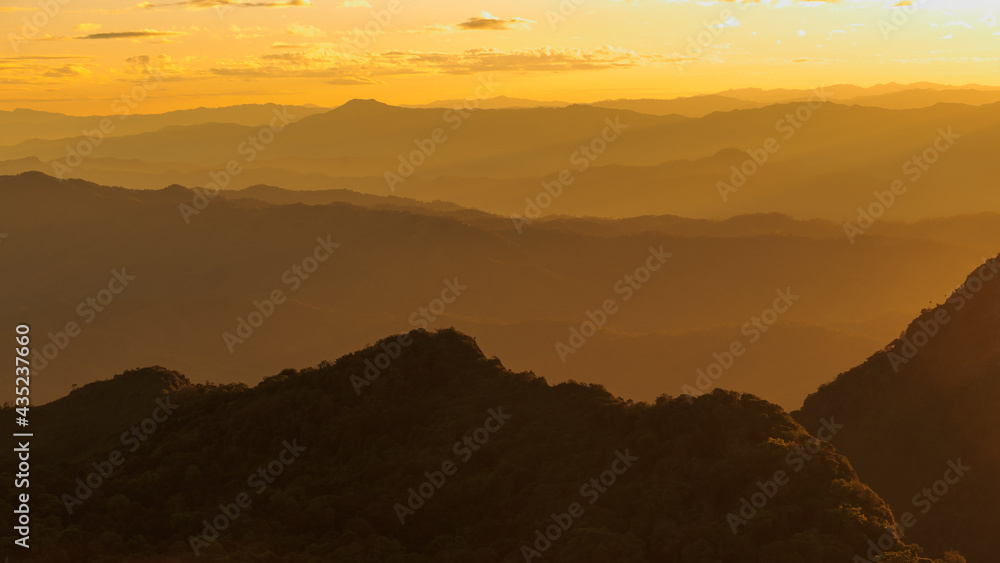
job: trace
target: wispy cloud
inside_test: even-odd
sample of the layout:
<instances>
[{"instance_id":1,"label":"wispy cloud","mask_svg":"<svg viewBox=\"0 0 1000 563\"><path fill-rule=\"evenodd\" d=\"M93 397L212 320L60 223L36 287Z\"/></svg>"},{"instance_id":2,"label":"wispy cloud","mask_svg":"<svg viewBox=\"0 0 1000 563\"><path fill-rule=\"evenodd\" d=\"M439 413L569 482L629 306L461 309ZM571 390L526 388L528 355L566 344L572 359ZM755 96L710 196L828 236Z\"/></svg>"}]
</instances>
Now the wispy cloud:
<instances>
[{"instance_id":1,"label":"wispy cloud","mask_svg":"<svg viewBox=\"0 0 1000 563\"><path fill-rule=\"evenodd\" d=\"M110 32L91 34L78 37L78 39L127 39L153 37L175 36L184 34L179 32L150 30L143 30L141 31Z\"/></svg>"},{"instance_id":2,"label":"wispy cloud","mask_svg":"<svg viewBox=\"0 0 1000 563\"><path fill-rule=\"evenodd\" d=\"M241 8L263 7L268 8L293 7L306 7L311 6L311 0L190 0L186 0L179 2L157 3L153 3L146 0L137 5L136 8L153 9L157 9L166 7L177 6L193 9L205 9L218 7Z\"/></svg>"},{"instance_id":3,"label":"wispy cloud","mask_svg":"<svg viewBox=\"0 0 1000 563\"><path fill-rule=\"evenodd\" d=\"M485 72L517 71L524 72L579 71L634 67L644 65L675 62L674 58L661 55L641 54L631 50L608 46L590 50L548 47L506 50L493 48L479 48L456 53L447 53L412 51L391 51L355 56L341 52L327 44L319 44L292 52L293 46L279 43L271 46L281 50L236 63L212 68L211 72L216 75L267 78L302 77L327 78L333 83L344 84L375 83L380 77L419 74L442 74L461 75Z\"/></svg>"},{"instance_id":4,"label":"wispy cloud","mask_svg":"<svg viewBox=\"0 0 1000 563\"><path fill-rule=\"evenodd\" d=\"M94 57L79 55L37 55L33 56L26 56L8 57L0 58L0 60L61 60L84 59L91 59Z\"/></svg>"},{"instance_id":5,"label":"wispy cloud","mask_svg":"<svg viewBox=\"0 0 1000 563\"><path fill-rule=\"evenodd\" d=\"M284 31L290 35L308 37L325 37L326 33L322 30L314 26L295 23L289 26Z\"/></svg>"},{"instance_id":6,"label":"wispy cloud","mask_svg":"<svg viewBox=\"0 0 1000 563\"><path fill-rule=\"evenodd\" d=\"M483 11L479 17L474 17L464 22L458 24L459 28L465 30L484 30L493 31L519 29L530 29L530 24L535 21L520 18L504 19L496 18L488 12Z\"/></svg>"}]
</instances>

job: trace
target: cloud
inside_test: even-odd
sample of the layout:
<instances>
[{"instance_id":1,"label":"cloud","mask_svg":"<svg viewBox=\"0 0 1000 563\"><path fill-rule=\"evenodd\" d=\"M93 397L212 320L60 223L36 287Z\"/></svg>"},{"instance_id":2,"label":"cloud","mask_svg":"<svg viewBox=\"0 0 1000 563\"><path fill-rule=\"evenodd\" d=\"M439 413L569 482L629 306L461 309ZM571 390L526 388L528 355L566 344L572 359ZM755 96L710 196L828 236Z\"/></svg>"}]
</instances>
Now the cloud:
<instances>
[{"instance_id":1,"label":"cloud","mask_svg":"<svg viewBox=\"0 0 1000 563\"><path fill-rule=\"evenodd\" d=\"M34 56L27 56L7 57L0 59L1 60L61 60L84 59L91 59L94 57L79 55L38 55Z\"/></svg>"},{"instance_id":2,"label":"cloud","mask_svg":"<svg viewBox=\"0 0 1000 563\"><path fill-rule=\"evenodd\" d=\"M43 84L57 85L70 83L79 77L93 74L92 70L81 64L69 64L49 65L34 61L41 61L47 57L17 57L0 59L0 71L3 75L3 83L8 84L26 84L36 87ZM52 59L71 57L48 57Z\"/></svg>"},{"instance_id":3,"label":"cloud","mask_svg":"<svg viewBox=\"0 0 1000 563\"><path fill-rule=\"evenodd\" d=\"M648 55L617 47L605 46L592 50L547 47L506 50L491 48L481 48L455 53L408 51L390 51L379 53L353 54L345 53L328 44L319 44L295 51L285 49L285 44L274 44L282 52L275 52L212 68L210 72L217 75L253 78L325 78L334 83L374 83L379 77L420 74L440 74L463 75L484 72L516 71L525 72L583 71L633 67L678 62L675 57L660 55Z\"/></svg>"},{"instance_id":4,"label":"cloud","mask_svg":"<svg viewBox=\"0 0 1000 563\"><path fill-rule=\"evenodd\" d=\"M78 39L129 39L134 38L157 37L184 35L180 32L149 30L143 30L141 31L109 32L92 34L78 37Z\"/></svg>"},{"instance_id":5,"label":"cloud","mask_svg":"<svg viewBox=\"0 0 1000 563\"><path fill-rule=\"evenodd\" d=\"M378 56L387 64L394 64L403 68L422 68L428 71L452 74L468 74L490 71L534 71L589 70L632 67L653 62L664 62L668 59L660 55L641 55L633 51L606 45L592 50L544 47L539 48L506 50L495 48L478 48L455 54L400 51L385 52Z\"/></svg>"},{"instance_id":6,"label":"cloud","mask_svg":"<svg viewBox=\"0 0 1000 563\"><path fill-rule=\"evenodd\" d=\"M327 33L311 25L303 25L295 23L285 29L286 33L297 36L312 37L325 37Z\"/></svg>"},{"instance_id":7,"label":"cloud","mask_svg":"<svg viewBox=\"0 0 1000 563\"><path fill-rule=\"evenodd\" d=\"M361 85L384 84L383 82L366 77L346 76L344 77L340 77L327 81L326 84L341 85Z\"/></svg>"},{"instance_id":8,"label":"cloud","mask_svg":"<svg viewBox=\"0 0 1000 563\"><path fill-rule=\"evenodd\" d=\"M236 25L231 25L223 35L224 37L239 40L251 39L273 35L278 32L269 28L257 26L242 28Z\"/></svg>"},{"instance_id":9,"label":"cloud","mask_svg":"<svg viewBox=\"0 0 1000 563\"><path fill-rule=\"evenodd\" d=\"M74 30L84 32L92 32L101 29L102 25L94 23L83 23L77 24L74 28Z\"/></svg>"},{"instance_id":10,"label":"cloud","mask_svg":"<svg viewBox=\"0 0 1000 563\"><path fill-rule=\"evenodd\" d=\"M273 49L303 49L311 47L316 44L312 43L296 43L274 42L270 47Z\"/></svg>"},{"instance_id":11,"label":"cloud","mask_svg":"<svg viewBox=\"0 0 1000 563\"><path fill-rule=\"evenodd\" d=\"M399 30L398 33L413 34L440 33L450 33L458 31L455 28L441 24L430 24L432 25L427 25L422 28L418 29Z\"/></svg>"},{"instance_id":12,"label":"cloud","mask_svg":"<svg viewBox=\"0 0 1000 563\"><path fill-rule=\"evenodd\" d=\"M163 53L154 56L146 55L131 56L125 59L127 66L114 70L119 76L119 80L133 82L139 77L156 75L161 80L177 81L204 76L204 72L195 71L175 62L171 56Z\"/></svg>"},{"instance_id":13,"label":"cloud","mask_svg":"<svg viewBox=\"0 0 1000 563\"><path fill-rule=\"evenodd\" d=\"M92 74L90 70L78 65L62 65L64 66L51 68L43 74L43 76L53 78L58 78L75 77Z\"/></svg>"},{"instance_id":14,"label":"cloud","mask_svg":"<svg viewBox=\"0 0 1000 563\"><path fill-rule=\"evenodd\" d=\"M179 2L157 4L153 4L147 0L135 6L136 8L153 9L157 9L172 6L181 6L190 9L227 8L239 8L262 7L270 8L291 7L306 7L311 6L311 0L197 0L186 0Z\"/></svg>"},{"instance_id":15,"label":"cloud","mask_svg":"<svg viewBox=\"0 0 1000 563\"><path fill-rule=\"evenodd\" d=\"M490 30L494 31L501 30L526 29L530 29L530 24L536 22L520 18L506 19L499 19L484 11L479 17L474 17L464 22L458 24L459 28L465 30Z\"/></svg>"},{"instance_id":16,"label":"cloud","mask_svg":"<svg viewBox=\"0 0 1000 563\"><path fill-rule=\"evenodd\" d=\"M337 7L347 7L345 8L360 7L369 8L372 6L365 0L346 0L338 5Z\"/></svg>"}]
</instances>

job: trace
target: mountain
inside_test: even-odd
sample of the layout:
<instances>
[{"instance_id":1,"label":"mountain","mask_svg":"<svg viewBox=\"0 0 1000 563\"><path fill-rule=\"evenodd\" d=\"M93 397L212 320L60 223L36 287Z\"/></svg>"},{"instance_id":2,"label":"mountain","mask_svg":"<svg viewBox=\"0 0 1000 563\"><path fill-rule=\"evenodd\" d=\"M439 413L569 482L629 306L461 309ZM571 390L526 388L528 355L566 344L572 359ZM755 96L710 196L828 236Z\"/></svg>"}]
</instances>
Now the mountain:
<instances>
[{"instance_id":1,"label":"mountain","mask_svg":"<svg viewBox=\"0 0 1000 563\"><path fill-rule=\"evenodd\" d=\"M911 110L893 110L813 101L713 113L701 118L650 115L624 110L578 105L560 108L456 110L399 108L361 99L324 113L304 117L276 130L230 123L167 127L159 131L104 139L88 158L67 158L67 147L89 146L87 139L35 140L0 149L0 169L15 173L33 169L65 175L108 184L155 189L172 183L201 187L219 177L222 189L239 189L263 183L291 189L346 189L378 195L396 195L428 202L442 200L500 215L570 215L621 218L652 214L721 219L736 215L777 212L800 218L860 222L869 208L898 221L975 213L1000 206L1000 197L987 181L1000 173L1000 165L985 148L1000 143L1000 104L977 106L946 104ZM900 181L898 198L884 194ZM890 203L881 213L876 196Z\"/></svg>"},{"instance_id":2,"label":"mountain","mask_svg":"<svg viewBox=\"0 0 1000 563\"><path fill-rule=\"evenodd\" d=\"M443 108L447 109L460 108L465 108L474 104L477 108L486 109L532 108L541 107L564 107L572 104L567 102L553 101L542 101L504 96L496 96L472 101L456 99L452 100L439 100L424 104L405 104L400 107L415 108Z\"/></svg>"},{"instance_id":3,"label":"mountain","mask_svg":"<svg viewBox=\"0 0 1000 563\"><path fill-rule=\"evenodd\" d=\"M849 462L827 443L815 439L778 407L750 395L719 391L692 401L663 395L652 404L623 401L598 386L567 383L552 387L529 372L512 372L482 353L474 339L452 330L403 332L315 368L285 370L253 386L194 385L182 374L158 367L128 371L31 410L37 436L73 435L77 440L32 440L33 508L45 515L32 523L32 556L35 561L347 561L511 563L543 556L562 562L775 561L845 561L871 553L873 541L891 541L891 554L880 561L923 563L919 547L895 536L898 525L883 502L858 479ZM813 430L822 437L837 433L839 422L831 420ZM7 466L1 472L13 498L14 474ZM965 561L951 553L947 562ZM17 447L5 436L3 447Z\"/></svg>"},{"instance_id":4,"label":"mountain","mask_svg":"<svg viewBox=\"0 0 1000 563\"><path fill-rule=\"evenodd\" d=\"M172 126L191 126L209 123L224 123L259 127L268 124L276 111L286 111L294 115L296 119L323 112L329 109L312 106L281 106L277 104L251 104L213 108L200 108L173 111L160 114L137 114L123 104L112 107L113 115L77 116L23 109L0 111L0 124L5 125L0 131L0 146L17 144L32 139L42 139L51 140L76 137L87 131L101 130L101 121L109 119L112 126L103 128L102 134L109 137L131 135L155 131Z\"/></svg>"},{"instance_id":5,"label":"mountain","mask_svg":"<svg viewBox=\"0 0 1000 563\"><path fill-rule=\"evenodd\" d=\"M28 321L36 334L36 369L47 381L33 398L44 403L69 392L72 386L141 365L169 365L199 381L248 382L302 361L312 365L402 329L454 327L477 335L484 351L504 357L513 370L532 370L554 382L575 378L604 385L615 394L650 401L661 393L719 386L749 392L792 409L833 374L855 366L901 329L935 295L946 295L985 254L999 250L972 234L978 226L996 233L997 217L897 226L887 222L852 246L837 225L751 216L719 222L658 218L613 221L563 220L517 230L510 219L472 211L331 192L299 194L267 187L207 199L179 185L157 190L128 190L30 173L0 179L1 258L5 264L37 265L0 278L0 292L18 299L0 313L0 324L9 328ZM717 382L700 375L720 361L730 366ZM578 333L594 318L603 325L582 343ZM725 357L735 341L748 347L733 363ZM778 295L801 296L788 308ZM607 300L618 306L602 322ZM118 275L135 277L123 291ZM456 299L448 284L466 287ZM24 209L45 209L45 214L27 215ZM283 302L268 305L277 289Z\"/></svg>"},{"instance_id":6,"label":"mountain","mask_svg":"<svg viewBox=\"0 0 1000 563\"><path fill-rule=\"evenodd\" d=\"M927 107L942 103L976 105L994 104L1000 102L1000 91L992 90L951 90L913 89L892 93L867 96L860 96L845 100L844 103L893 109L911 109Z\"/></svg>"},{"instance_id":7,"label":"mountain","mask_svg":"<svg viewBox=\"0 0 1000 563\"><path fill-rule=\"evenodd\" d=\"M973 105L981 105L1000 102L1000 90L978 85L959 87L923 83L909 84L892 83L867 88L850 85L838 85L822 88L830 97L842 103L890 109L913 109L927 107L941 103L959 103ZM612 99L590 102L591 106L632 111L653 115L678 115L697 118L711 113L756 108L777 103L797 102L810 99L813 94L812 90L763 90L751 88L720 93L670 98ZM425 104L404 104L399 107L414 108L462 108L475 103L480 109L495 109L561 107L573 105L567 102L535 100L498 96L473 102L465 100L440 100Z\"/></svg>"},{"instance_id":8,"label":"mountain","mask_svg":"<svg viewBox=\"0 0 1000 563\"><path fill-rule=\"evenodd\" d=\"M907 536L933 550L944 546L960 548L973 562L997 560L989 545L996 529L991 517L1000 498L995 477L1000 469L1000 426L995 405L1000 399L1000 338L1000 262L992 258L978 268L941 304L923 311L898 338L858 367L848 370L810 396L795 417L807 427L820 418L834 414L846 427L834 440L839 450L849 457L863 479L888 501L898 518L906 511L917 514L918 524Z\"/></svg>"},{"instance_id":9,"label":"mountain","mask_svg":"<svg viewBox=\"0 0 1000 563\"><path fill-rule=\"evenodd\" d=\"M626 110L653 115L669 115L674 114L689 117L702 117L714 112L720 112L761 107L763 104L721 95L704 95L669 99L623 99L598 101L590 104L597 107Z\"/></svg>"},{"instance_id":10,"label":"mountain","mask_svg":"<svg viewBox=\"0 0 1000 563\"><path fill-rule=\"evenodd\" d=\"M906 93L911 91L936 92L943 96L948 96L954 91L966 91L995 92L1000 91L1000 87L975 84L959 85L946 85L922 82L907 84L892 82L865 87L851 84L823 85L819 86L830 98L842 101L872 97L872 101L882 96L889 98L895 95ZM797 89L773 89L745 88L722 91L719 95L765 104L781 103L806 99L812 95L815 90Z\"/></svg>"},{"instance_id":11,"label":"mountain","mask_svg":"<svg viewBox=\"0 0 1000 563\"><path fill-rule=\"evenodd\" d=\"M299 203L314 205L326 205L334 203L346 203L359 206L404 209L416 209L428 212L439 212L443 213L458 212L464 210L460 206L442 201L427 203L412 199L392 196L380 196L341 189L305 191L288 190L274 186L256 185L240 190L223 190L220 195L228 199L251 199L271 204L284 205Z\"/></svg>"}]
</instances>

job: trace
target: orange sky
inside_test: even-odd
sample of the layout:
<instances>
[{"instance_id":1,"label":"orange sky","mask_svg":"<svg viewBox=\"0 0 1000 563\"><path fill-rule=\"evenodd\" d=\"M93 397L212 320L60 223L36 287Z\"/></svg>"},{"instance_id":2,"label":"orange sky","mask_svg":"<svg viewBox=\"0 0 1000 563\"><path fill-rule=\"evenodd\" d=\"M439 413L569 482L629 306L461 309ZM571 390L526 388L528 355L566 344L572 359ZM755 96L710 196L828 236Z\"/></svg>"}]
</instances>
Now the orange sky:
<instances>
[{"instance_id":1,"label":"orange sky","mask_svg":"<svg viewBox=\"0 0 1000 563\"><path fill-rule=\"evenodd\" d=\"M576 102L618 97L674 97L750 86L807 88L838 83L927 82L1000 85L997 54L1000 43L996 0L933 0L894 7L895 1L841 0L837 2L777 0L749 4L669 0L511 0L474 3L456 0L65 0L14 0L0 8L5 37L0 58L0 110L21 107L80 114L108 114L111 101L129 93L147 72L159 72L164 80L136 110L141 113L255 102L306 103L333 106L352 98L374 98L390 103L416 103L473 95L479 73L491 73L500 85L497 95ZM365 28L373 37L362 37L368 44L352 45L349 41Z\"/></svg>"}]
</instances>

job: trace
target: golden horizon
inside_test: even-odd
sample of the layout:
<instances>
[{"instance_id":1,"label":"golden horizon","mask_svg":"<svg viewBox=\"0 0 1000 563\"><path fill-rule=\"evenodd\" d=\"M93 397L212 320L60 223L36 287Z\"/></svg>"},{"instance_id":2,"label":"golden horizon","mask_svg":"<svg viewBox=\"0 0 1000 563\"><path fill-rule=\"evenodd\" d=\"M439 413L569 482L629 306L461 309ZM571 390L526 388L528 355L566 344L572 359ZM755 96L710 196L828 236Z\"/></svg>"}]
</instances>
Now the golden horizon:
<instances>
[{"instance_id":1,"label":"golden horizon","mask_svg":"<svg viewBox=\"0 0 1000 563\"><path fill-rule=\"evenodd\" d=\"M262 103L334 107L352 99L376 99L395 106L469 97L480 75L490 74L501 86L495 94L542 101L580 103L623 98L669 99L744 88L805 89L834 84L925 83L1000 87L996 73L1000 28L990 2L967 0L949 3L946 9L925 3L801 1L737 2L566 0L538 3L516 0L496 9L449 0L415 7L408 0L311 2L307 0L187 0L173 3L127 0L104 0L98 8L83 9L67 0L24 1L0 9L5 55L0 56L0 109L20 107L78 115L99 114L153 71L164 79L135 113L159 113L180 109Z\"/></svg>"}]
</instances>

